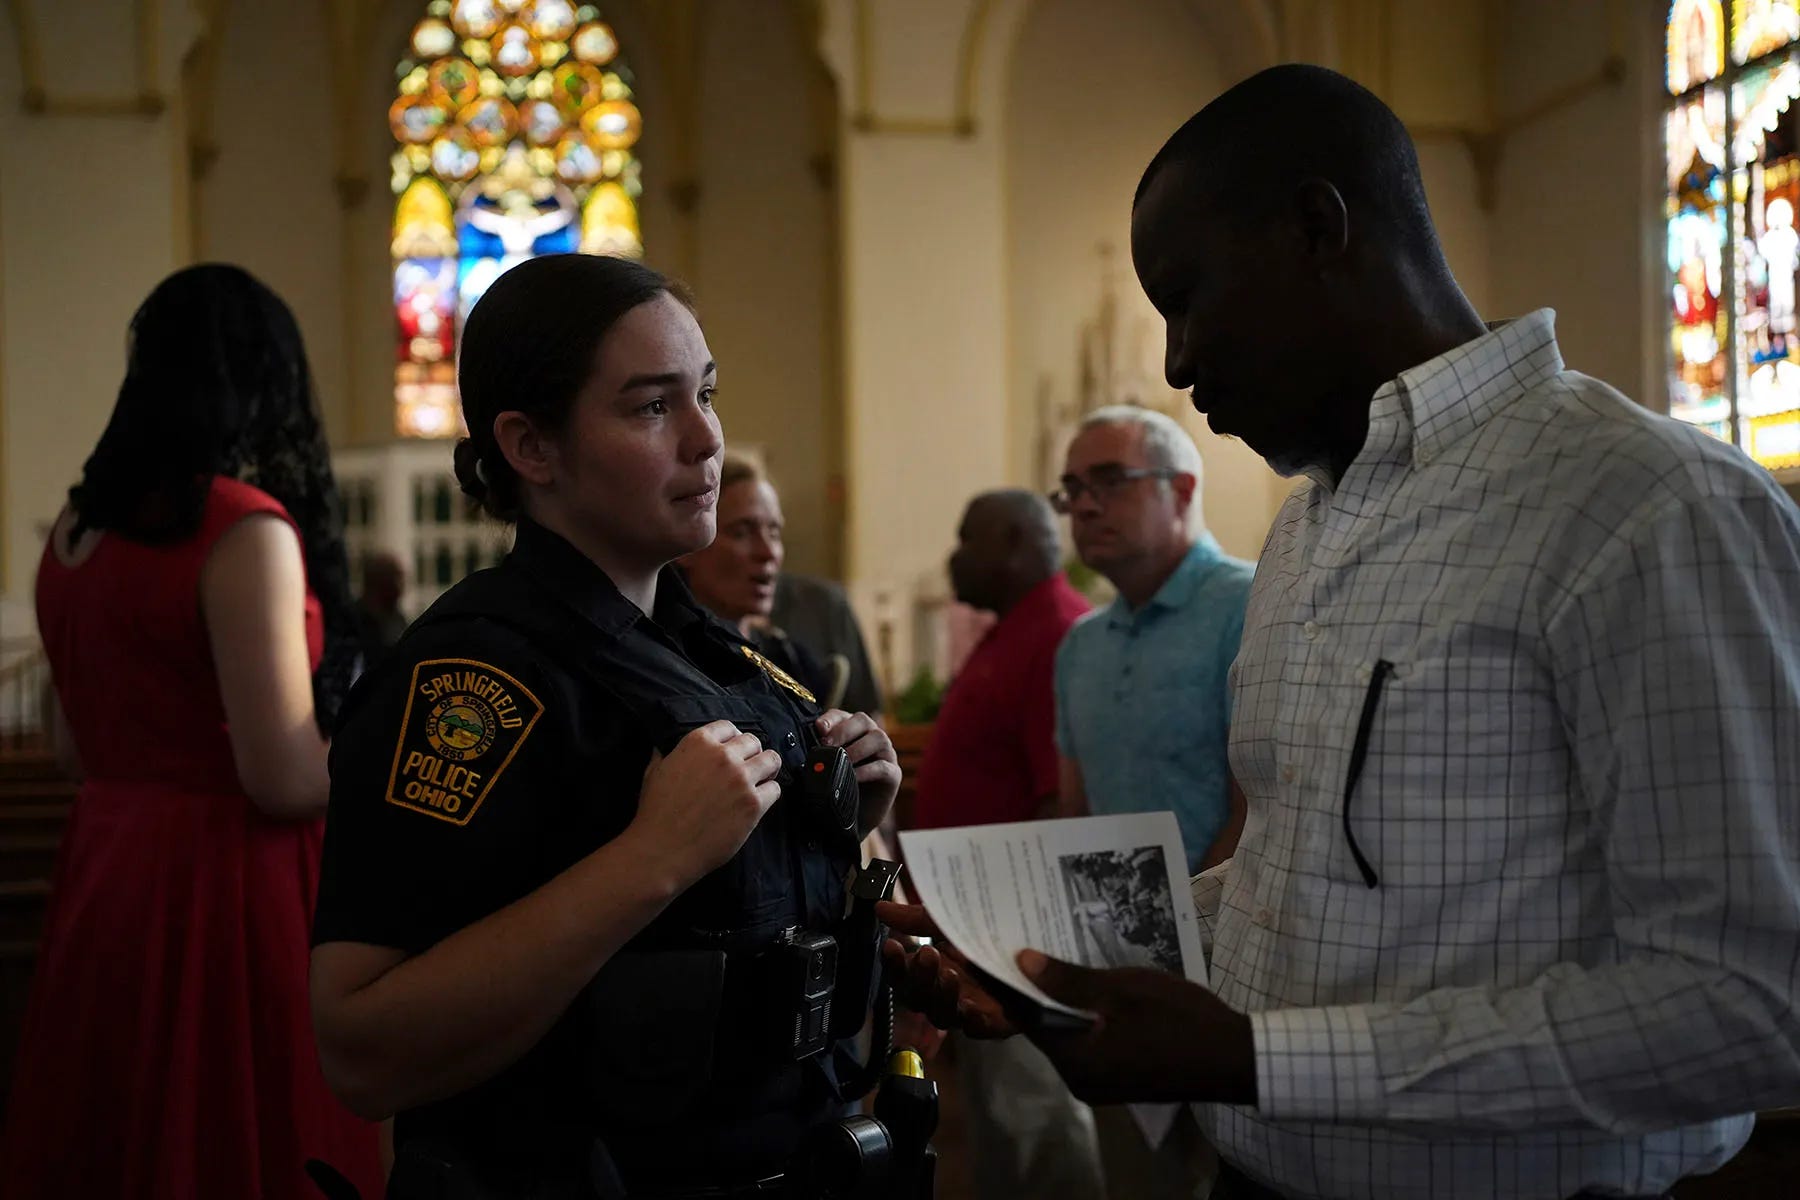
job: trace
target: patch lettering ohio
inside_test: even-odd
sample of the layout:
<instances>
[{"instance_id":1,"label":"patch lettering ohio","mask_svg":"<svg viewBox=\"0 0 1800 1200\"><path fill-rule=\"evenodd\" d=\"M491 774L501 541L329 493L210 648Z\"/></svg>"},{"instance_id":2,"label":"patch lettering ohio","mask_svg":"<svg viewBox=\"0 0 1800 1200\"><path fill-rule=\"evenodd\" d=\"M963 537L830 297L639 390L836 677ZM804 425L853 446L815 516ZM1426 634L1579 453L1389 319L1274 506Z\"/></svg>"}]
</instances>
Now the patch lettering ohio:
<instances>
[{"instance_id":1,"label":"patch lettering ohio","mask_svg":"<svg viewBox=\"0 0 1800 1200\"><path fill-rule=\"evenodd\" d=\"M487 664L465 658L421 661L414 669L386 795L387 802L460 826L467 824L523 744L544 709L540 701L512 676Z\"/></svg>"}]
</instances>

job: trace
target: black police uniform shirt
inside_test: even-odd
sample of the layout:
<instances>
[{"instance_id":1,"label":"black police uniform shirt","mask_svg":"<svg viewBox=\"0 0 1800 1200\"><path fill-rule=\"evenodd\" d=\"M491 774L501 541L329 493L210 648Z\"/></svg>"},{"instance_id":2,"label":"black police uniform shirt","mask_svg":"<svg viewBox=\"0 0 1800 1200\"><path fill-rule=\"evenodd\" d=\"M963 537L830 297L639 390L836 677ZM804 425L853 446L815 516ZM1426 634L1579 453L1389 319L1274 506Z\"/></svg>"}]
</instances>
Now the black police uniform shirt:
<instances>
[{"instance_id":1,"label":"black police uniform shirt","mask_svg":"<svg viewBox=\"0 0 1800 1200\"><path fill-rule=\"evenodd\" d=\"M805 761L806 724L818 713L803 688L700 607L672 568L661 573L653 618L625 599L601 570L560 536L522 520L514 549L499 568L470 576L433 605L374 672L359 681L346 704L331 754L332 788L313 942L356 941L417 953L530 894L629 825L653 747L668 753L686 731L724 717L782 753L784 778L794 778ZM738 1179L778 1170L804 1130L841 1107L818 1063L784 1065L741 1049L729 988L718 1013L690 995L601 996L598 1007L579 999L552 1032L519 1062L465 1093L398 1115L396 1142L418 1137L488 1165L511 1162L526 1173L553 1159L579 1160L599 1135L627 1175ZM712 948L747 953L791 927L825 928L843 908L843 870L804 827L796 805L781 801L770 809L737 856L678 897L627 950ZM660 1079L640 1063L614 1071L594 1051L621 1043L655 1042Z\"/></svg>"}]
</instances>

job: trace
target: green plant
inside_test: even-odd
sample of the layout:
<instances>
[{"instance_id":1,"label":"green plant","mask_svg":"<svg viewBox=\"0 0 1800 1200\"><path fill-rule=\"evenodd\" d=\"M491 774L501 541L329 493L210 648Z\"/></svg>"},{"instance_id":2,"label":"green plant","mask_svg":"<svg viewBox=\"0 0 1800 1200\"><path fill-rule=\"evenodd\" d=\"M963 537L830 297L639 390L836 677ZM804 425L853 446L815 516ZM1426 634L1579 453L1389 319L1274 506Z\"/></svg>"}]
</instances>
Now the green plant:
<instances>
[{"instance_id":1,"label":"green plant","mask_svg":"<svg viewBox=\"0 0 1800 1200\"><path fill-rule=\"evenodd\" d=\"M908 685L893 700L892 709L896 720L904 724L926 724L935 720L943 701L945 685L937 679L929 665L921 665Z\"/></svg>"},{"instance_id":2,"label":"green plant","mask_svg":"<svg viewBox=\"0 0 1800 1200\"><path fill-rule=\"evenodd\" d=\"M1087 565L1077 556L1071 555L1062 566L1070 585L1097 607L1110 603L1114 593L1110 583L1095 570Z\"/></svg>"}]
</instances>

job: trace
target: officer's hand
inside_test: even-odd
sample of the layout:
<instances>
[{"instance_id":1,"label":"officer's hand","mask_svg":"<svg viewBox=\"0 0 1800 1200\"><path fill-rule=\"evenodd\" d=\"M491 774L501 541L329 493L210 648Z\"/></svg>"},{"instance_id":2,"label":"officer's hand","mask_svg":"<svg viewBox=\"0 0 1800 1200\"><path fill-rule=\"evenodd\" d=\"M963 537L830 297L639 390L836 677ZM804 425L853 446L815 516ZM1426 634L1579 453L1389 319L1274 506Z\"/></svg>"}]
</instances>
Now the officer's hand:
<instances>
[{"instance_id":1,"label":"officer's hand","mask_svg":"<svg viewBox=\"0 0 1800 1200\"><path fill-rule=\"evenodd\" d=\"M896 796L901 782L901 773L895 749L886 731L868 714L834 709L823 714L814 722L821 741L826 745L844 747L859 786L861 828L865 831L874 828L884 819Z\"/></svg>"},{"instance_id":2,"label":"officer's hand","mask_svg":"<svg viewBox=\"0 0 1800 1200\"><path fill-rule=\"evenodd\" d=\"M919 1054L922 1061L927 1064L932 1063L947 1035L922 1014L905 1007L897 1006L895 1014L893 1043L896 1048L910 1049Z\"/></svg>"},{"instance_id":3,"label":"officer's hand","mask_svg":"<svg viewBox=\"0 0 1800 1200\"><path fill-rule=\"evenodd\" d=\"M1089 969L1026 949L1017 956L1020 968L1043 992L1071 1006L1096 1013L1099 1020L1089 1031L1034 1031L1032 1039L1052 1061L1077 1098L1092 1104L1138 1101L1210 1101L1247 1104L1256 1103L1254 1047L1249 1017L1231 1009L1206 989L1171 973L1147 968Z\"/></svg>"},{"instance_id":4,"label":"officer's hand","mask_svg":"<svg viewBox=\"0 0 1800 1200\"><path fill-rule=\"evenodd\" d=\"M886 967L900 1001L942 1029L960 1029L972 1037L990 1039L1007 1037L1019 1032L1019 1026L1010 1019L998 1001L986 991L968 970L963 956L940 940L939 945L919 947L915 937L942 938L922 906L882 902L877 904L876 916L900 937L888 937L881 948Z\"/></svg>"},{"instance_id":5,"label":"officer's hand","mask_svg":"<svg viewBox=\"0 0 1800 1200\"><path fill-rule=\"evenodd\" d=\"M782 764L778 752L763 749L758 738L721 719L687 733L666 759L657 753L646 770L637 813L630 831L647 840L646 852L665 856L679 866L684 887L732 859L780 792L777 775Z\"/></svg>"}]
</instances>

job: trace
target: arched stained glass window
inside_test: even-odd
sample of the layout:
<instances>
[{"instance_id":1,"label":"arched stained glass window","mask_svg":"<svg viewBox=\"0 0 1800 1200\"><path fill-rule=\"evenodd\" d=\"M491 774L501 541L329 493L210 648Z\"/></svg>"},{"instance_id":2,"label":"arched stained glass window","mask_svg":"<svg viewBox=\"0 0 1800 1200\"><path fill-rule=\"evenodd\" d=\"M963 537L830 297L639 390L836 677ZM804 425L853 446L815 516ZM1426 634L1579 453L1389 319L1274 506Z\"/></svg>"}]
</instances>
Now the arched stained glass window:
<instances>
[{"instance_id":1,"label":"arched stained glass window","mask_svg":"<svg viewBox=\"0 0 1800 1200\"><path fill-rule=\"evenodd\" d=\"M519 261L539 254L575 251L636 257L642 253L637 210L641 186L635 153L642 120L633 100L632 78L611 28L594 6L566 0L434 0L411 33L407 57L397 65L397 95L388 113L396 147L391 161L395 211L392 242L396 322L396 431L403 436L446 436L460 429L453 365L460 322L493 279Z\"/></svg>"},{"instance_id":2,"label":"arched stained glass window","mask_svg":"<svg viewBox=\"0 0 1800 1200\"><path fill-rule=\"evenodd\" d=\"M1774 471L1800 470L1800 325L1795 308L1800 267L1800 105L1800 0L1674 0L1667 23L1666 86L1672 98L1665 119L1666 177L1665 227L1670 305L1670 412L1744 449Z\"/></svg>"}]
</instances>

